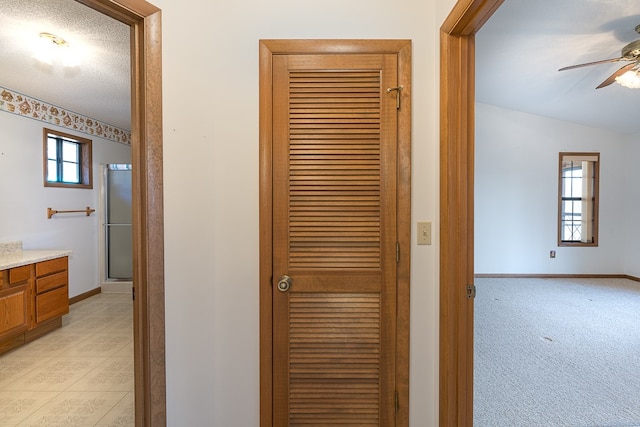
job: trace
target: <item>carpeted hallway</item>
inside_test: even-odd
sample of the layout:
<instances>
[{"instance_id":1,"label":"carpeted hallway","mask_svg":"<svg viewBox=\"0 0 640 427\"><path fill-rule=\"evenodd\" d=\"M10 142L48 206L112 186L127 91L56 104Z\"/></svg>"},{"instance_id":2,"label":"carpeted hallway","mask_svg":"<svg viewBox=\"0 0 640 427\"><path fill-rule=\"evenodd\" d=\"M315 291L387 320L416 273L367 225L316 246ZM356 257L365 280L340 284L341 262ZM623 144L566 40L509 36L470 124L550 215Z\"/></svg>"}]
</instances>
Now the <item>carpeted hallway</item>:
<instances>
[{"instance_id":1,"label":"carpeted hallway","mask_svg":"<svg viewBox=\"0 0 640 427\"><path fill-rule=\"evenodd\" d=\"M625 279L569 279L477 278L475 306L474 427L565 426L580 427L593 426L640 426L640 283Z\"/></svg>"}]
</instances>

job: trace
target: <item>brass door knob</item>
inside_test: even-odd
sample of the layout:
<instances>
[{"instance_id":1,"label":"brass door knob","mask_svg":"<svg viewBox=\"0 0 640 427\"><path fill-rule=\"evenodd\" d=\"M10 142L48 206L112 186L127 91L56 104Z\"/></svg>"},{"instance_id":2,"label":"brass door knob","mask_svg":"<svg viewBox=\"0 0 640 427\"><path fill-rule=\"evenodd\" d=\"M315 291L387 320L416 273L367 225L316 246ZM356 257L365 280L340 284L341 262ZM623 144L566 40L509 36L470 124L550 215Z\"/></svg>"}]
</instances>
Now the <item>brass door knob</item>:
<instances>
[{"instance_id":1,"label":"brass door knob","mask_svg":"<svg viewBox=\"0 0 640 427\"><path fill-rule=\"evenodd\" d=\"M280 279L277 285L278 290L282 292L287 292L289 289L292 283L292 279L288 276L287 275L283 275Z\"/></svg>"}]
</instances>

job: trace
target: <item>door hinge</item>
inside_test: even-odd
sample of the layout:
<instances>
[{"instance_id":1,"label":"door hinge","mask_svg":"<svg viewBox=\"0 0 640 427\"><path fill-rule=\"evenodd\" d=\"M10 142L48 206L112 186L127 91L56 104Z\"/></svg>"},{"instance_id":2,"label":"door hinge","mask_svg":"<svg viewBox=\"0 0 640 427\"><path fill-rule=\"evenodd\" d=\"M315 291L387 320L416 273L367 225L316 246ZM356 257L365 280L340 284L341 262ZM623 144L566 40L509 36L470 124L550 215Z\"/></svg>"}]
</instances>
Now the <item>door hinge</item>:
<instances>
[{"instance_id":1,"label":"door hinge","mask_svg":"<svg viewBox=\"0 0 640 427\"><path fill-rule=\"evenodd\" d=\"M396 262L399 263L400 257L400 246L398 241L396 244Z\"/></svg>"},{"instance_id":2,"label":"door hinge","mask_svg":"<svg viewBox=\"0 0 640 427\"><path fill-rule=\"evenodd\" d=\"M135 301L135 288L136 287L132 286L132 300Z\"/></svg>"},{"instance_id":3,"label":"door hinge","mask_svg":"<svg viewBox=\"0 0 640 427\"><path fill-rule=\"evenodd\" d=\"M466 287L467 293L467 298L470 299L474 299L476 295L476 289L475 285L471 284L472 285L467 285L467 289Z\"/></svg>"}]
</instances>

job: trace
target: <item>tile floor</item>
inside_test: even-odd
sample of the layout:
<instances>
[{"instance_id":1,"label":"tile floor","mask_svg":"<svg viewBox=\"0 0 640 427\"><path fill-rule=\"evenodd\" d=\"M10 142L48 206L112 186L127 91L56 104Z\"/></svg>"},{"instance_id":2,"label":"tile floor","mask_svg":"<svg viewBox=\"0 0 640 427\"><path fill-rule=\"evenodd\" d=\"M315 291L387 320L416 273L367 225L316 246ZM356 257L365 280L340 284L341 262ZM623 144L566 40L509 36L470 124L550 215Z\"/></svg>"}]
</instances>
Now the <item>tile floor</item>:
<instances>
[{"instance_id":1,"label":"tile floor","mask_svg":"<svg viewBox=\"0 0 640 427\"><path fill-rule=\"evenodd\" d=\"M0 427L20 426L119 427L134 427L134 386L132 304L130 293L102 293L70 306L70 313L63 317L63 327L5 355L0 356Z\"/></svg>"}]
</instances>

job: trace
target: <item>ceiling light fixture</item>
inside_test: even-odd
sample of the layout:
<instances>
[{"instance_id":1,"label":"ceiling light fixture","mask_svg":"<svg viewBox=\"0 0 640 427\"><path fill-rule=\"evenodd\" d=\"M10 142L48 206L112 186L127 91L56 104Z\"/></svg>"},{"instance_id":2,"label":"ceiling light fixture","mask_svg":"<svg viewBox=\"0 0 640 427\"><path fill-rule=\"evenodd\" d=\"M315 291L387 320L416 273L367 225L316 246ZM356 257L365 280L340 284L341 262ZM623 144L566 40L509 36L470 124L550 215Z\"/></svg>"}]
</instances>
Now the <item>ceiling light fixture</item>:
<instances>
[{"instance_id":1,"label":"ceiling light fixture","mask_svg":"<svg viewBox=\"0 0 640 427\"><path fill-rule=\"evenodd\" d=\"M66 67L74 67L78 65L79 61L78 57L67 41L60 37L54 34L46 32L41 32L39 35L39 41L33 56L40 61L49 65L53 65L54 60L58 60Z\"/></svg>"},{"instance_id":2,"label":"ceiling light fixture","mask_svg":"<svg viewBox=\"0 0 640 427\"><path fill-rule=\"evenodd\" d=\"M616 82L621 85L628 88L640 88L640 70L632 70L628 71L621 75L615 78Z\"/></svg>"},{"instance_id":3,"label":"ceiling light fixture","mask_svg":"<svg viewBox=\"0 0 640 427\"><path fill-rule=\"evenodd\" d=\"M49 40L54 44L59 47L69 46L68 45L68 43L63 39L62 38L50 33L44 32L42 32L38 35L42 38L46 40L48 39Z\"/></svg>"}]
</instances>

